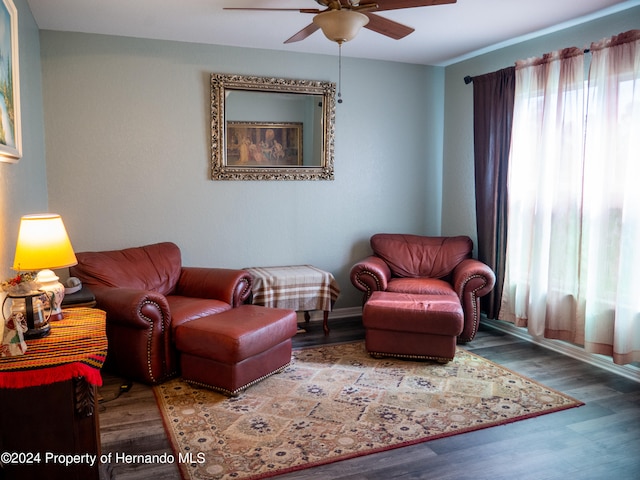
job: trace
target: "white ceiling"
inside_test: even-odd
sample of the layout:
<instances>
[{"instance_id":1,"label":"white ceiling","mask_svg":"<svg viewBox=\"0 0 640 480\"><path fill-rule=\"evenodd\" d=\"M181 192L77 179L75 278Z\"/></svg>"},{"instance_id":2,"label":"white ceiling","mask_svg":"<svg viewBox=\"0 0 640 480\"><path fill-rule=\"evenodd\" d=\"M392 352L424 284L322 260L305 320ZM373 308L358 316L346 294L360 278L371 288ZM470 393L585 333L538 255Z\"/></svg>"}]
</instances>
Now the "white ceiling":
<instances>
[{"instance_id":1,"label":"white ceiling","mask_svg":"<svg viewBox=\"0 0 640 480\"><path fill-rule=\"evenodd\" d=\"M338 47L318 31L301 42L284 45L284 41L311 22L313 15L294 12L270 12L224 11L223 7L312 8L321 7L313 0L26 0L40 29L115 35L310 53L337 55ZM429 65L447 65L506 44L526 39L640 5L640 0L459 0L454 4L380 12L380 15L415 28L415 32L400 40L393 40L364 28L353 41L343 44L343 56L396 61Z\"/></svg>"}]
</instances>

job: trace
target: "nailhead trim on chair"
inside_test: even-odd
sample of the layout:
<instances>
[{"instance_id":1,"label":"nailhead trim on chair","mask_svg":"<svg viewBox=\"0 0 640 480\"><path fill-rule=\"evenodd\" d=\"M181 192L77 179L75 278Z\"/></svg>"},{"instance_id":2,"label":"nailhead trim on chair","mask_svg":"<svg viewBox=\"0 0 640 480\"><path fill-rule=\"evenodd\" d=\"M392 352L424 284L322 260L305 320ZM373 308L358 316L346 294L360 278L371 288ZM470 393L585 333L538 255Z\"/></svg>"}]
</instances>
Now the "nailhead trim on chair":
<instances>
[{"instance_id":1,"label":"nailhead trim on chair","mask_svg":"<svg viewBox=\"0 0 640 480\"><path fill-rule=\"evenodd\" d=\"M266 374L233 391L228 390L222 387L215 386L204 383L191 380L187 379L184 379L186 382L197 386L207 388L221 393L233 397L237 397L241 392L263 380L268 377L275 374L281 373L285 369L291 365L291 362L290 362L272 372Z\"/></svg>"},{"instance_id":2,"label":"nailhead trim on chair","mask_svg":"<svg viewBox=\"0 0 640 480\"><path fill-rule=\"evenodd\" d=\"M149 376L152 382L152 383L156 383L160 380L155 378L152 371L151 362L151 348L153 332L153 321L142 313L142 307L149 304L155 306L158 310L158 311L162 312L160 305L158 303L151 301L144 301L140 309L140 316L144 318L148 321L149 325L147 340L147 364ZM161 326L162 334L164 335L165 326L164 325L164 321L161 321ZM178 372L168 372L164 378L172 376Z\"/></svg>"},{"instance_id":3,"label":"nailhead trim on chair","mask_svg":"<svg viewBox=\"0 0 640 480\"><path fill-rule=\"evenodd\" d=\"M368 351L369 355L375 358L380 358L391 357L407 359L430 360L434 360L440 363L446 363L450 362L453 358L442 357L422 355L406 354L385 353Z\"/></svg>"},{"instance_id":4,"label":"nailhead trim on chair","mask_svg":"<svg viewBox=\"0 0 640 480\"><path fill-rule=\"evenodd\" d=\"M367 301L373 293L367 283L363 283L360 279L360 275L369 275L376 281L377 290L382 290L380 283L376 274L373 272L366 270L357 273L356 278L357 282L366 289L365 295L363 303Z\"/></svg>"},{"instance_id":5,"label":"nailhead trim on chair","mask_svg":"<svg viewBox=\"0 0 640 480\"><path fill-rule=\"evenodd\" d=\"M476 292L482 288L486 285L486 277L483 275L473 275L468 277L462 286L462 291L464 291L464 286L471 280L475 278L481 278L485 280L483 284L474 290L470 292L472 302L473 310L473 335L469 338L459 338L459 341L464 343L473 340L478 329L478 325L479 313L477 309L477 301Z\"/></svg>"},{"instance_id":6,"label":"nailhead trim on chair","mask_svg":"<svg viewBox=\"0 0 640 480\"><path fill-rule=\"evenodd\" d=\"M242 281L245 285L240 295L240 298L244 298L247 292L251 290L252 286L250 281L246 280Z\"/></svg>"}]
</instances>

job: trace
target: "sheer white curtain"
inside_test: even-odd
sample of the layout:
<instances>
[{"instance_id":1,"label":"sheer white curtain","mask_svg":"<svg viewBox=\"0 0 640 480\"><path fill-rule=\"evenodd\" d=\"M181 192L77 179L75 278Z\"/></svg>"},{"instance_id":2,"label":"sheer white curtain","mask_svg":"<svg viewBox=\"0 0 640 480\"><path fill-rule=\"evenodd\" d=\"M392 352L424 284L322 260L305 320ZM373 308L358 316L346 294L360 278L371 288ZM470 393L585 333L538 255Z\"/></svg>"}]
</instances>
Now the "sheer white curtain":
<instances>
[{"instance_id":1,"label":"sheer white curtain","mask_svg":"<svg viewBox=\"0 0 640 480\"><path fill-rule=\"evenodd\" d=\"M504 292L500 318L525 326L533 336L561 339L585 346L588 351L612 356L618 364L640 361L640 48L640 31L633 31L593 44L588 89L584 87L583 52L574 48L551 53L541 58L519 62L516 66L516 93L508 185L509 203L507 255Z\"/></svg>"},{"instance_id":2,"label":"sheer white curtain","mask_svg":"<svg viewBox=\"0 0 640 480\"><path fill-rule=\"evenodd\" d=\"M592 56L589 77L585 151L584 202L584 223L583 227L581 281L584 286L580 301L584 306L585 330L585 348L589 351L613 356L614 362L622 364L640 360L640 30L635 30L591 45Z\"/></svg>"},{"instance_id":3,"label":"sheer white curtain","mask_svg":"<svg viewBox=\"0 0 640 480\"><path fill-rule=\"evenodd\" d=\"M500 318L514 322L517 326L527 326L529 332L536 337L544 336L576 341L576 310L579 291L579 248L575 241L571 242L567 238L579 238L581 225L580 218L582 187L582 175L584 108L584 53L579 49L571 48L548 54L541 58L516 63L516 85L511 148L508 181L509 203L505 283Z\"/></svg>"}]
</instances>

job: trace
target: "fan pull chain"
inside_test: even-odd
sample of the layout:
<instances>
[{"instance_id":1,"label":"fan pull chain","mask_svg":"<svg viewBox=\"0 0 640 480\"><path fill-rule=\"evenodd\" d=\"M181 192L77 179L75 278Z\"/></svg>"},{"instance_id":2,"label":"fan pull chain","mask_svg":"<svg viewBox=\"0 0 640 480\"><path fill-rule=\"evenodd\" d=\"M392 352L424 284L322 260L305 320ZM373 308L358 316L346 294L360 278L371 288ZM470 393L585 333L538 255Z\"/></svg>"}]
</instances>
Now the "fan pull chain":
<instances>
[{"instance_id":1,"label":"fan pull chain","mask_svg":"<svg viewBox=\"0 0 640 480\"><path fill-rule=\"evenodd\" d=\"M341 50L342 46L342 42L338 42L339 48L339 70L338 91L338 95L337 93L338 98L337 102L341 104L343 102L341 92L341 88L342 66L342 52Z\"/></svg>"}]
</instances>

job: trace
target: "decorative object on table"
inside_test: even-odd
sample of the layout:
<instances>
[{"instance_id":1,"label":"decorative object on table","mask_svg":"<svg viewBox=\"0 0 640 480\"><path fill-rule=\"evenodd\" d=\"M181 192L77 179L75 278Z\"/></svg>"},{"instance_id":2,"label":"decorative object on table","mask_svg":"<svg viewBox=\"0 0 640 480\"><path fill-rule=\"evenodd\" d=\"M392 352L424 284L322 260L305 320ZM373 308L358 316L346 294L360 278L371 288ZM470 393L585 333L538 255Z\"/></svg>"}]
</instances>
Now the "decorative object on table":
<instances>
[{"instance_id":1,"label":"decorative object on table","mask_svg":"<svg viewBox=\"0 0 640 480\"><path fill-rule=\"evenodd\" d=\"M16 325L24 323L27 327L24 331L24 338L38 338L46 336L50 333L50 326L48 322L50 318L50 312L45 311L45 303L50 303L50 298L49 294L40 290L36 290L29 293L21 294L8 294L2 304L2 312L5 322L5 326L10 325ZM12 300L10 307L10 313L8 317L5 312L6 304L8 300Z\"/></svg>"},{"instance_id":2,"label":"decorative object on table","mask_svg":"<svg viewBox=\"0 0 640 480\"><path fill-rule=\"evenodd\" d=\"M71 277L66 280L64 285L65 287L65 296L71 294L76 293L82 289L82 284L81 280L76 277Z\"/></svg>"},{"instance_id":3,"label":"decorative object on table","mask_svg":"<svg viewBox=\"0 0 640 480\"><path fill-rule=\"evenodd\" d=\"M24 340L24 333L26 333L28 329L25 316L22 313L12 314L5 321L1 344L0 345L0 357L4 357L22 355L26 352L27 348L26 342Z\"/></svg>"},{"instance_id":4,"label":"decorative object on table","mask_svg":"<svg viewBox=\"0 0 640 480\"><path fill-rule=\"evenodd\" d=\"M61 320L63 316L61 304L64 297L65 287L59 281L58 277L52 270L73 266L77 264L77 260L63 222L59 214L42 214L26 215L22 217L17 242L13 269L18 271L23 270L40 270L36 277L40 290L50 293L48 304L51 320Z\"/></svg>"},{"instance_id":5,"label":"decorative object on table","mask_svg":"<svg viewBox=\"0 0 640 480\"><path fill-rule=\"evenodd\" d=\"M581 402L463 349L458 349L454 359L446 365L394 359L376 360L367 355L364 342L343 344L293 350L292 365L279 374L268 378L246 390L240 397L230 398L207 389L194 387L179 378L153 388L176 456L190 452L202 453L208 461L179 464L183 479L251 479L264 478L312 467L526 419L579 406Z\"/></svg>"},{"instance_id":6,"label":"decorative object on table","mask_svg":"<svg viewBox=\"0 0 640 480\"><path fill-rule=\"evenodd\" d=\"M18 336L26 338L38 338L48 335L50 331L48 321L50 316L45 310L44 305L49 303L51 297L45 292L39 290L35 272L23 272L1 283L1 287L7 294L2 304L2 315L5 322L5 328L16 331L12 338L14 342L20 343ZM7 301L11 300L10 313L6 314ZM21 329L14 326L25 324L24 332L19 333ZM16 351L16 346L9 350ZM12 325L15 327L6 327Z\"/></svg>"},{"instance_id":7,"label":"decorative object on table","mask_svg":"<svg viewBox=\"0 0 640 480\"><path fill-rule=\"evenodd\" d=\"M19 272L18 274L2 282L1 286L3 291L7 292L8 294L17 296L20 295L29 294L38 289L38 284L36 280L36 272Z\"/></svg>"},{"instance_id":8,"label":"decorative object on table","mask_svg":"<svg viewBox=\"0 0 640 480\"><path fill-rule=\"evenodd\" d=\"M48 323L50 313L45 311L45 305L50 302L51 295L39 289L39 285L36 279L36 272L20 272L14 276L2 282L0 286L7 294L2 304L2 317L5 323L1 356L21 354L26 350L25 338L39 338L50 334L50 327ZM9 305L9 313L7 314L7 301L12 301Z\"/></svg>"}]
</instances>

